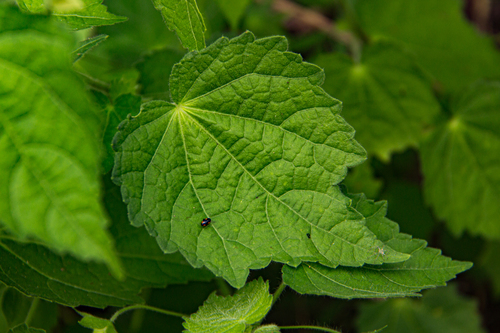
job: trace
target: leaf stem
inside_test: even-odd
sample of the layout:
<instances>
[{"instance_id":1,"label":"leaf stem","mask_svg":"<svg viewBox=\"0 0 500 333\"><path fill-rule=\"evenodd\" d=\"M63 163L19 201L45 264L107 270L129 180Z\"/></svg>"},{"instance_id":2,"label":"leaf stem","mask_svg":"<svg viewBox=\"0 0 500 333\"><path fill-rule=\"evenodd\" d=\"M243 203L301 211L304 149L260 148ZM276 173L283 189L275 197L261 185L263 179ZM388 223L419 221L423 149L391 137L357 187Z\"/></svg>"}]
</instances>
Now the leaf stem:
<instances>
[{"instance_id":1,"label":"leaf stem","mask_svg":"<svg viewBox=\"0 0 500 333\"><path fill-rule=\"evenodd\" d=\"M36 311L36 307L37 308L40 301L40 299L38 298L34 298L32 302L29 310L26 316L24 323L29 326L30 323Z\"/></svg>"},{"instance_id":2,"label":"leaf stem","mask_svg":"<svg viewBox=\"0 0 500 333\"><path fill-rule=\"evenodd\" d=\"M287 285L282 281L278 288L273 295L272 306L278 300L281 294Z\"/></svg>"},{"instance_id":3,"label":"leaf stem","mask_svg":"<svg viewBox=\"0 0 500 333\"><path fill-rule=\"evenodd\" d=\"M339 331L323 327L317 326L312 326L304 325L302 326L279 326L280 330L285 329L307 329L318 330L331 333L342 333Z\"/></svg>"},{"instance_id":4,"label":"leaf stem","mask_svg":"<svg viewBox=\"0 0 500 333\"><path fill-rule=\"evenodd\" d=\"M110 319L111 322L113 322L122 314L128 311L138 309L144 309L164 314L179 317L183 317L188 316L188 315L172 311L162 309L151 306L139 304L135 304L137 305L132 305L121 309L115 312L113 316Z\"/></svg>"}]
</instances>

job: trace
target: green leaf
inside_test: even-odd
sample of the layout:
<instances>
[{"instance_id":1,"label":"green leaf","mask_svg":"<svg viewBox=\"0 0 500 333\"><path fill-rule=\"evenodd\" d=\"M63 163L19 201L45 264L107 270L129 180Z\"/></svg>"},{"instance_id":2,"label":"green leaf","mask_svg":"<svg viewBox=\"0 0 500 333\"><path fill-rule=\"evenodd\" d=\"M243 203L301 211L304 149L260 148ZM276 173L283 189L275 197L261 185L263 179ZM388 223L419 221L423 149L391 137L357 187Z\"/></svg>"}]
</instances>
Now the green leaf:
<instances>
[{"instance_id":1,"label":"green leaf","mask_svg":"<svg viewBox=\"0 0 500 333\"><path fill-rule=\"evenodd\" d=\"M498 255L500 252L500 242L496 241L491 241L487 243L486 248L482 254L480 261L480 266L487 274L491 282L492 287L495 297L500 298L500 256Z\"/></svg>"},{"instance_id":2,"label":"green leaf","mask_svg":"<svg viewBox=\"0 0 500 333\"><path fill-rule=\"evenodd\" d=\"M382 180L374 176L372 168L368 160L366 162L357 166L350 170L347 176L342 183L344 185L347 187L350 193L364 193L368 197L377 197L383 184Z\"/></svg>"},{"instance_id":3,"label":"green leaf","mask_svg":"<svg viewBox=\"0 0 500 333\"><path fill-rule=\"evenodd\" d=\"M250 0L241 0L237 1L227 0L217 0L217 3L221 9L224 15L229 22L233 31L237 31L239 22L250 2Z\"/></svg>"},{"instance_id":4,"label":"green leaf","mask_svg":"<svg viewBox=\"0 0 500 333\"><path fill-rule=\"evenodd\" d=\"M95 92L96 96L98 93L102 112L106 118L102 141L106 151L106 156L102 164L104 172L109 172L113 166L114 160L114 154L111 143L115 134L116 134L118 125L129 115L135 115L139 113L141 102L141 97L129 93L121 95L111 101L105 96L99 92Z\"/></svg>"},{"instance_id":5,"label":"green leaf","mask_svg":"<svg viewBox=\"0 0 500 333\"><path fill-rule=\"evenodd\" d=\"M418 144L424 128L433 122L440 109L439 105L433 94L430 81L417 66L411 55L401 50L399 46L386 42L379 42L364 48L360 63L355 63L346 55L338 53L320 56L315 62L321 67L325 67L326 77L324 88L327 92L335 96L344 102L343 117L355 128L360 130L355 134L359 141L369 154L374 154L384 160L388 160L392 152L399 151Z\"/></svg>"},{"instance_id":6,"label":"green leaf","mask_svg":"<svg viewBox=\"0 0 500 333\"><path fill-rule=\"evenodd\" d=\"M193 333L200 332L228 332L226 333L246 332L248 327L261 321L266 315L270 309L272 304L272 295L269 294L269 284L260 278L250 282L234 294L236 295L226 297L218 296L213 292L196 313L185 319L185 323L183 325L187 332Z\"/></svg>"},{"instance_id":7,"label":"green leaf","mask_svg":"<svg viewBox=\"0 0 500 333\"><path fill-rule=\"evenodd\" d=\"M94 330L94 332L111 333L117 333L116 329L114 327L113 323L109 320L93 316L93 315L86 313L82 312L78 312L79 314L83 316L83 317L79 322L80 325L84 327L89 328Z\"/></svg>"},{"instance_id":8,"label":"green leaf","mask_svg":"<svg viewBox=\"0 0 500 333\"><path fill-rule=\"evenodd\" d=\"M1 330L2 326L0 323L0 332L5 332L8 327L13 327L23 323L31 312L30 325L50 331L57 323L58 312L58 308L57 304L25 296L13 288L6 288L2 296L0 293L0 318L3 314L6 324L5 330Z\"/></svg>"},{"instance_id":9,"label":"green leaf","mask_svg":"<svg viewBox=\"0 0 500 333\"><path fill-rule=\"evenodd\" d=\"M140 74L139 83L141 86L141 95L145 98L158 99L170 101L169 84L169 79L173 66L180 61L184 54L177 50L163 49L164 50L155 51L145 56L141 61L136 64L136 67Z\"/></svg>"},{"instance_id":10,"label":"green leaf","mask_svg":"<svg viewBox=\"0 0 500 333\"><path fill-rule=\"evenodd\" d=\"M72 52L73 58L74 56L73 62L75 62L79 60L89 51L108 38L108 35L101 34L87 39L83 41L81 41L78 48Z\"/></svg>"},{"instance_id":11,"label":"green leaf","mask_svg":"<svg viewBox=\"0 0 500 333\"><path fill-rule=\"evenodd\" d=\"M461 88L478 79L486 77L498 77L500 73L500 54L491 39L483 35L464 17L463 2L454 0L381 0L377 1L367 0L354 0L355 6L358 17L358 22L365 31L375 39L390 37L402 42L417 56L418 62L447 88L454 90Z\"/></svg>"},{"instance_id":12,"label":"green leaf","mask_svg":"<svg viewBox=\"0 0 500 333\"><path fill-rule=\"evenodd\" d=\"M354 207L366 217L366 225L386 244L381 248L376 248L375 256L384 256L387 246L397 251L411 255L410 259L402 263L386 264L377 266L367 265L360 268L338 267L334 269L317 264L303 264L296 269L286 265L283 268L283 281L292 288L302 294L328 295L333 297L350 299L355 298L370 298L418 296L418 292L424 289L445 285L447 280L453 279L455 275L472 267L472 263L467 262L453 261L449 258L442 256L440 250L426 247L426 241L413 239L408 235L399 233L399 226L385 217L388 205L384 202L375 202L368 200L362 195L351 195Z\"/></svg>"},{"instance_id":13,"label":"green leaf","mask_svg":"<svg viewBox=\"0 0 500 333\"><path fill-rule=\"evenodd\" d=\"M59 7L55 6L51 8L51 14L67 24L71 30L78 30L90 28L96 26L111 25L122 22L127 20L127 18L114 15L108 12L106 6L102 5L102 0L79 0L73 1L74 5L73 8ZM47 11L46 5L47 1L43 0L17 0L20 7L27 12L36 13L43 13Z\"/></svg>"},{"instance_id":14,"label":"green leaf","mask_svg":"<svg viewBox=\"0 0 500 333\"><path fill-rule=\"evenodd\" d=\"M84 260L95 260L106 263L115 275L121 276L122 272L106 227L108 220L100 202L101 195L99 178L101 157L99 136L101 125L82 84L72 71L69 57L73 44L69 34L61 33L50 17L23 15L14 7L0 6L0 60L0 128L0 151L2 158L0 164L0 210L1 222L18 237L33 236L59 252L68 252Z\"/></svg>"},{"instance_id":15,"label":"green leaf","mask_svg":"<svg viewBox=\"0 0 500 333\"><path fill-rule=\"evenodd\" d=\"M481 327L481 319L478 312L476 301L460 296L457 291L456 286L452 284L446 288L442 288L426 291L421 299L416 300L408 299L388 300L381 302L366 304L362 304L360 308L360 315L357 321L358 330L368 330L385 325L387 326L383 333L397 333L401 332L412 333L418 333L422 332L433 333L474 333L485 332Z\"/></svg>"},{"instance_id":16,"label":"green leaf","mask_svg":"<svg viewBox=\"0 0 500 333\"><path fill-rule=\"evenodd\" d=\"M184 259L180 253L176 253L167 255L162 252L153 238L142 228L137 228L131 227L127 217L127 210L121 199L119 187L115 185L106 177L105 184L105 205L109 214L113 221L110 231L116 240L116 250L123 264L127 277L143 282L145 286L164 287L168 284L185 283L192 281L209 281L214 277L207 269L195 269Z\"/></svg>"},{"instance_id":17,"label":"green leaf","mask_svg":"<svg viewBox=\"0 0 500 333\"><path fill-rule=\"evenodd\" d=\"M45 333L45 330L34 328L30 327L23 323L9 330L7 333Z\"/></svg>"},{"instance_id":18,"label":"green leaf","mask_svg":"<svg viewBox=\"0 0 500 333\"><path fill-rule=\"evenodd\" d=\"M451 107L452 115L451 119L441 126L437 128L421 146L421 157L425 183L424 192L427 202L432 205L435 210L436 215L445 220L448 227L455 235L459 235L466 230L474 235L481 235L487 238L500 239L500 224L498 220L500 213L500 154L500 118L499 114L500 106L500 82L479 82L457 95Z\"/></svg>"},{"instance_id":19,"label":"green leaf","mask_svg":"<svg viewBox=\"0 0 500 333\"><path fill-rule=\"evenodd\" d=\"M166 284L183 283L190 281L208 281L213 277L208 270L193 269L180 254L165 255L145 230L131 227L126 216L126 209L122 203L118 188L108 180L106 187L105 204L113 221L111 231L116 241L117 254L122 261L127 279L120 282L109 275L105 266L93 263L84 263L70 256L58 256L39 244L21 243L4 234L0 235L0 280L27 295L38 297L61 304L74 307L81 305L103 308L107 306L121 306L144 302L137 295L144 286L165 287Z\"/></svg>"},{"instance_id":20,"label":"green leaf","mask_svg":"<svg viewBox=\"0 0 500 333\"><path fill-rule=\"evenodd\" d=\"M152 0L155 8L161 12L166 24L170 30L175 31L183 46L189 50L200 50L205 48L205 42L204 33L206 29L203 19L195 0Z\"/></svg>"},{"instance_id":21,"label":"green leaf","mask_svg":"<svg viewBox=\"0 0 500 333\"><path fill-rule=\"evenodd\" d=\"M303 62L300 56L286 51L287 44L283 36L256 40L249 32L231 40L222 38L198 53L189 53L173 70L170 80L170 90L175 104L159 101L143 104L140 114L123 122L114 142L116 151L113 175L115 183L122 185L122 193L132 224L136 226L145 225L165 252L180 251L195 268L204 265L236 287L243 287L250 268L263 268L272 260L296 266L302 261L318 261L330 266L360 266L365 263L400 262L409 257L390 250L384 258L373 257L373 249L383 245L364 225L363 217L350 207L350 201L335 185L343 179L349 166L359 164L365 157L365 152L353 138L354 131L340 116L340 102L326 94L318 85L323 81L323 71L316 66ZM213 223L204 228L199 224L208 216Z\"/></svg>"}]
</instances>

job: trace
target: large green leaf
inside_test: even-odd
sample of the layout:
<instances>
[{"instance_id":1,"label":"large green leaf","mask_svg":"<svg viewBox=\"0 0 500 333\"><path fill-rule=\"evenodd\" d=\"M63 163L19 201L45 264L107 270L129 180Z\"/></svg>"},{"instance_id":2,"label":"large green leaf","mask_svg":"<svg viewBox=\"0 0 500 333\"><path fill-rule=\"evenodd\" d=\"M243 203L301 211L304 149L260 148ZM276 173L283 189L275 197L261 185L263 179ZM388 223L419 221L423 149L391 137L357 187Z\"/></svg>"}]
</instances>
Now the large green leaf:
<instances>
[{"instance_id":1,"label":"large green leaf","mask_svg":"<svg viewBox=\"0 0 500 333\"><path fill-rule=\"evenodd\" d=\"M248 332L248 328L253 324L260 322L266 315L271 308L272 300L272 295L269 294L269 284L260 278L247 284L234 295L227 297L218 296L213 292L196 313L185 319L184 327L188 333L207 332L216 332L239 333Z\"/></svg>"},{"instance_id":2,"label":"large green leaf","mask_svg":"<svg viewBox=\"0 0 500 333\"><path fill-rule=\"evenodd\" d=\"M433 123L435 117L439 112L439 105L433 94L430 80L423 75L410 54L403 52L401 48L391 43L380 42L364 48L360 63L355 63L346 55L338 53L320 56L315 62L326 70L325 90L343 101L345 108L343 114L344 118L358 130L356 137L368 152L376 155L385 160L389 159L392 152L406 149L410 146L416 146L425 127Z\"/></svg>"},{"instance_id":3,"label":"large green leaf","mask_svg":"<svg viewBox=\"0 0 500 333\"><path fill-rule=\"evenodd\" d=\"M425 181L424 193L428 202L433 206L437 215L446 221L451 231L457 235L466 230L473 234L479 234L489 238L500 239L500 204L500 117L500 82L479 82L459 94L451 106L452 116L450 120L436 129L421 147L422 164Z\"/></svg>"},{"instance_id":4,"label":"large green leaf","mask_svg":"<svg viewBox=\"0 0 500 333\"><path fill-rule=\"evenodd\" d=\"M102 5L102 0L78 0L74 1L66 1L74 4L70 7L58 7L57 4L50 8L51 14L67 24L71 29L76 30L86 29L96 26L111 25L122 22L127 20L127 18L114 15L108 12L106 6ZM31 13L43 13L47 11L46 5L47 1L43 0L17 0L20 7L24 10Z\"/></svg>"},{"instance_id":5,"label":"large green leaf","mask_svg":"<svg viewBox=\"0 0 500 333\"><path fill-rule=\"evenodd\" d=\"M99 137L101 125L82 84L71 70L70 55L74 44L71 38L58 30L58 25L48 17L21 14L15 7L0 6L0 112L0 221L19 237L33 236L60 252L68 252L84 260L96 260L107 263L115 274L121 274L119 262L113 251L113 246L106 229L108 220L100 202L100 184L99 179L101 156Z\"/></svg>"},{"instance_id":6,"label":"large green leaf","mask_svg":"<svg viewBox=\"0 0 500 333\"><path fill-rule=\"evenodd\" d=\"M157 10L161 11L163 17L169 29L175 31L181 42L184 47L191 51L203 49L205 46L205 42L204 33L206 29L204 22L195 0L152 0L154 5Z\"/></svg>"},{"instance_id":7,"label":"large green leaf","mask_svg":"<svg viewBox=\"0 0 500 333\"><path fill-rule=\"evenodd\" d=\"M363 304L360 308L360 315L357 321L359 330L368 330L387 325L383 333L418 333L422 332L431 333L481 333L485 331L481 328L481 319L477 307L477 302L466 298L458 294L456 286L453 284L445 288L426 291L420 300L409 299L387 300L382 302Z\"/></svg>"},{"instance_id":8,"label":"large green leaf","mask_svg":"<svg viewBox=\"0 0 500 333\"><path fill-rule=\"evenodd\" d=\"M222 38L204 50L186 55L174 68L170 80L170 91L175 104L159 101L144 104L140 114L123 122L115 139L116 154L113 174L115 182L121 185L131 222L136 226L145 225L165 252L180 251L194 267L205 265L217 275L225 278L234 286L241 287L245 282L249 268L261 268L273 260L296 266L302 261L317 261L333 267L339 265L360 266L367 262L375 264L404 261L409 257L390 250L384 258L373 256L373 248L384 245L366 227L362 216L350 207L350 201L335 185L343 179L349 166L359 164L365 157L365 152L353 138L354 131L340 116L341 103L327 94L318 86L323 80L323 71L316 66L303 62L300 56L286 51L288 45L282 36L256 40L249 32L231 40ZM199 224L208 216L213 223L205 228Z\"/></svg>"},{"instance_id":9,"label":"large green leaf","mask_svg":"<svg viewBox=\"0 0 500 333\"><path fill-rule=\"evenodd\" d=\"M105 205L113 221L111 230L116 242L117 254L123 263L126 279L120 282L109 276L105 266L93 263L84 263L69 256L58 256L40 245L32 243L21 243L4 234L0 235L0 280L28 295L38 297L69 306L83 305L101 308L108 306L121 306L144 302L137 295L143 287L165 287L166 284L183 283L190 281L209 281L213 276L208 270L194 269L180 254L166 255L159 249L154 239L149 236L145 230L131 227L126 215L126 208L122 202L118 187L108 181L106 185Z\"/></svg>"},{"instance_id":10,"label":"large green leaf","mask_svg":"<svg viewBox=\"0 0 500 333\"><path fill-rule=\"evenodd\" d=\"M366 32L375 38L391 37L405 43L410 50L415 53L420 64L448 88L456 90L467 85L471 82L484 77L500 77L500 53L495 48L493 41L485 36L481 36L480 32L465 19L462 8L464 1L450 0L380 0L376 1L368 0L354 0L359 23Z\"/></svg>"},{"instance_id":11,"label":"large green leaf","mask_svg":"<svg viewBox=\"0 0 500 333\"><path fill-rule=\"evenodd\" d=\"M341 298L370 298L418 296L418 292L424 289L445 285L447 280L453 279L455 275L471 267L473 263L456 261L441 255L441 251L433 248L427 248L424 240L413 239L408 235L399 233L399 228L397 224L385 218L387 207L385 202L374 203L363 196L352 196L354 207L366 217L366 225L385 243L384 247L375 249L375 256L385 256L385 246L389 246L398 251L411 255L410 259L402 263L386 264L377 266L367 265L360 268L338 267L334 269L317 264L303 264L296 269L286 265L283 268L283 279L286 284L300 293L323 295Z\"/></svg>"}]
</instances>

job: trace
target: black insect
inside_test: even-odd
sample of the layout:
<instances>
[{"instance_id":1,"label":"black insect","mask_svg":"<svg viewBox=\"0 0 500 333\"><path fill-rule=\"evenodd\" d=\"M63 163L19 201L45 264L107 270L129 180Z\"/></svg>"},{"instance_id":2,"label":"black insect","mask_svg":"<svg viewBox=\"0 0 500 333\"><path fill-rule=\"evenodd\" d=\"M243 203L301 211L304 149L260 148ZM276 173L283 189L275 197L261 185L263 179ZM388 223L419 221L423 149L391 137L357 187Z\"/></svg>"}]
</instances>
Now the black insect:
<instances>
[{"instance_id":1,"label":"black insect","mask_svg":"<svg viewBox=\"0 0 500 333\"><path fill-rule=\"evenodd\" d=\"M306 235L310 240L311 236L308 232Z\"/></svg>"},{"instance_id":2,"label":"black insect","mask_svg":"<svg viewBox=\"0 0 500 333\"><path fill-rule=\"evenodd\" d=\"M204 218L201 223L201 226L204 227L208 226L211 222L211 218Z\"/></svg>"}]
</instances>

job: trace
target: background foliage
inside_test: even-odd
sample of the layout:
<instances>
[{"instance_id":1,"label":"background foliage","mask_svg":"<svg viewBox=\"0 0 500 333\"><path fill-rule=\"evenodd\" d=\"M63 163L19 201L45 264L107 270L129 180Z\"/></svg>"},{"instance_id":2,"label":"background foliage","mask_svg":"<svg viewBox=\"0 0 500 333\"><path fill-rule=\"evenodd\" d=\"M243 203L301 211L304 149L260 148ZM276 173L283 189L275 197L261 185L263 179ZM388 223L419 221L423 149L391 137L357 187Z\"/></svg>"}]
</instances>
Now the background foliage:
<instances>
[{"instance_id":1,"label":"background foliage","mask_svg":"<svg viewBox=\"0 0 500 333\"><path fill-rule=\"evenodd\" d=\"M495 332L500 326L500 275L498 263L500 242L500 54L498 50L498 1L418 0L265 0L257 1L162 0L146 1L120 0L17 0L17 6L3 6L0 15L0 152L0 332L87 332L91 329L124 332L198 331L207 327L206 317L216 330L231 329L238 331L261 321L281 326L317 323L351 332L373 331L387 325L387 332ZM248 49L271 72L287 61L297 66L287 74L274 74L275 94L260 102L276 105L278 113L293 109L278 98L299 91L312 91L315 95L294 101L306 105L326 104L338 113L341 107L318 87L344 103L340 115L356 130L355 138L366 150L366 155L352 138L353 131L336 118L346 135L336 158L345 162L333 167L329 180L340 181L351 166L340 190L324 189L324 194L340 202L351 202L349 220L367 223L358 235L366 235L364 253L321 252L321 244L331 244L330 236L349 240L343 227L319 237L320 228L306 229L315 219L298 220L282 211L286 221L275 228L287 231L275 237L284 250L258 253L275 239L241 240L251 251L222 257L217 251L204 253L192 249L191 231L177 229L157 230L131 204L138 179L126 180L122 174L140 169L137 155L155 135L156 128L139 133L129 115L138 115L142 103L159 100L145 105L151 118L135 118L146 123L165 110L175 109L169 99L192 108L189 123L222 124L224 118L207 118L202 113L220 101L216 95L202 99L218 89L221 68L210 67L215 76L204 76L200 85L197 74L205 56L232 43L220 57L237 54L242 45L255 45L272 40L277 46L274 54ZM272 85L263 79L250 77L246 86L229 88L224 97L242 109L257 97L244 94L256 87ZM119 307L142 303L185 314L193 314L206 301L197 314L185 320L141 309L128 312L113 324L108 320ZM346 301L342 299L414 295L424 289L439 286L471 266L465 260L475 265L446 287L425 291L422 298ZM119 162L113 173L114 181L127 188L130 220L119 188L110 180L114 160L112 142L118 125L126 118L114 143ZM285 236L292 234L315 242L323 258L309 248L286 247ZM298 203L309 199L313 207L327 202L301 195L283 200L301 213L308 209ZM225 68L232 76L258 74L258 70L233 66ZM281 276L289 287L268 312ZM199 240L214 245L216 228L201 230ZM204 125L219 143L226 139L224 130L212 125ZM215 295L233 295L234 289L212 273L225 278L233 287L242 287L249 273L251 281L230 299ZM209 180L201 177L189 180L195 189L208 189ZM279 127L305 137L300 126ZM233 311L234 322L226 322L219 312ZM273 193L247 195L278 198L281 184ZM202 52L189 56L173 69L189 49ZM231 230L226 229L221 241L231 241ZM190 158L199 153L194 138ZM222 185L225 194L238 186ZM195 220L214 214L200 211ZM259 39L282 34L286 39ZM302 154L295 164L309 163ZM224 215L213 225L224 227ZM199 83L191 90L185 87L190 81ZM302 188L318 190L320 186L307 184ZM125 144L127 135L140 139ZM251 173L251 162L240 168ZM275 325L260 330L275 333ZM143 186L155 197L156 188ZM192 137L200 140L200 134L191 129ZM312 135L304 145L317 143ZM254 182L265 185L265 175ZM229 216L226 221L237 221L239 217Z\"/></svg>"}]
</instances>

